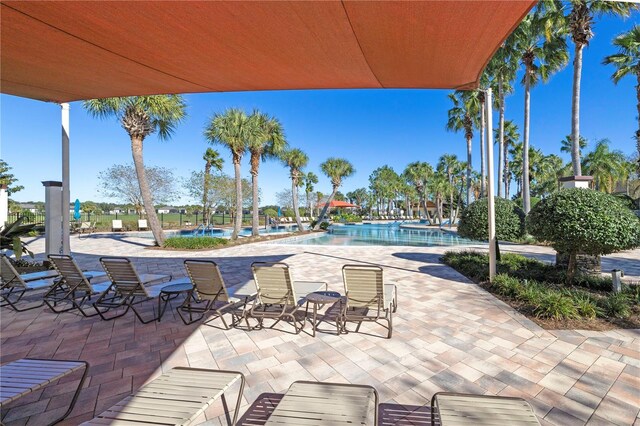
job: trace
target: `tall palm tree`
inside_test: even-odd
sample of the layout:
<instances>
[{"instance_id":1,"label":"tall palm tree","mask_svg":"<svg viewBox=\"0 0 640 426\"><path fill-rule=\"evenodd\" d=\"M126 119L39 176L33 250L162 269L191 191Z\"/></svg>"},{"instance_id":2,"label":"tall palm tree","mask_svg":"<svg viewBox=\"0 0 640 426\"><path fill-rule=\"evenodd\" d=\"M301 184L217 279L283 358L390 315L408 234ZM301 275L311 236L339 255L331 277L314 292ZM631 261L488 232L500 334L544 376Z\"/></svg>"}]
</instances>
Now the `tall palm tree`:
<instances>
[{"instance_id":1,"label":"tall palm tree","mask_svg":"<svg viewBox=\"0 0 640 426\"><path fill-rule=\"evenodd\" d=\"M446 126L447 130L456 132L460 131L464 131L467 147L467 186L466 191L467 205L469 205L471 198L470 187L472 167L472 149L473 129L477 122L480 105L477 91L456 91L448 96L454 105L448 112L448 120Z\"/></svg>"},{"instance_id":2,"label":"tall palm tree","mask_svg":"<svg viewBox=\"0 0 640 426\"><path fill-rule=\"evenodd\" d=\"M522 164L523 170L522 187L523 209L527 214L531 209L529 179L529 158L530 104L531 88L540 80L547 81L552 74L566 65L568 58L567 46L562 26L548 26L549 21L555 19L545 13L543 9L539 9L534 13L527 15L517 28L511 35L515 49L519 52L521 62L524 66L524 77L522 83L525 89L524 104L524 118L523 159Z\"/></svg>"},{"instance_id":3,"label":"tall palm tree","mask_svg":"<svg viewBox=\"0 0 640 426\"><path fill-rule=\"evenodd\" d=\"M427 184L428 180L433 174L433 169L431 165L425 162L416 161L408 164L402 174L403 178L414 187L418 195L420 203L424 209L425 217L429 218L429 215L427 205Z\"/></svg>"},{"instance_id":4,"label":"tall palm tree","mask_svg":"<svg viewBox=\"0 0 640 426\"><path fill-rule=\"evenodd\" d=\"M83 102L83 106L91 116L102 118L115 116L130 137L132 154L144 207L156 244L162 247L165 237L155 210L151 192L145 171L143 157L143 142L146 137L157 131L159 139L167 141L173 133L176 125L180 123L186 114L186 105L182 97L178 95L157 95L149 96L121 97L89 100Z\"/></svg>"},{"instance_id":5,"label":"tall palm tree","mask_svg":"<svg viewBox=\"0 0 640 426\"><path fill-rule=\"evenodd\" d=\"M506 162L507 150L504 141L505 109L506 111L505 99L507 95L513 92L513 82L515 79L518 66L518 55L514 48L512 39L510 38L501 46L488 64L486 72L492 81L497 93L497 106L499 113L499 121L495 139L498 143L498 173L499 177L498 192L498 197L502 197L502 189L505 184L504 180L506 175L503 168Z\"/></svg>"},{"instance_id":6,"label":"tall palm tree","mask_svg":"<svg viewBox=\"0 0 640 426\"><path fill-rule=\"evenodd\" d=\"M218 144L226 147L230 150L234 167L236 196L235 207L234 227L231 239L233 240L237 239L242 225L243 207L242 182L241 171L241 161L242 157L246 151L248 143L254 136L256 129L249 117L244 111L236 108L231 108L223 113L217 113L212 116L204 131L204 135L208 142L214 144Z\"/></svg>"},{"instance_id":7,"label":"tall palm tree","mask_svg":"<svg viewBox=\"0 0 640 426\"><path fill-rule=\"evenodd\" d=\"M606 14L625 17L629 16L632 10L639 7L629 2L613 1L573 0L567 4L571 9L568 15L568 29L574 45L572 108L572 122L571 129L573 174L577 176L581 175L580 149L579 145L580 133L580 99L581 77L584 47L588 45L593 36L594 18Z\"/></svg>"},{"instance_id":8,"label":"tall palm tree","mask_svg":"<svg viewBox=\"0 0 640 426\"><path fill-rule=\"evenodd\" d=\"M305 190L307 205L307 213L309 216L313 216L312 199L311 195L314 190L314 185L318 183L318 177L315 173L311 172L307 172L304 176L304 182Z\"/></svg>"},{"instance_id":9,"label":"tall palm tree","mask_svg":"<svg viewBox=\"0 0 640 426\"><path fill-rule=\"evenodd\" d=\"M561 146L560 151L568 154L572 154L573 150L573 140L571 135L567 135L560 143ZM584 137L580 136L579 139L579 152L578 154L580 159L582 156L582 151L587 147L587 141Z\"/></svg>"},{"instance_id":10,"label":"tall palm tree","mask_svg":"<svg viewBox=\"0 0 640 426\"><path fill-rule=\"evenodd\" d=\"M449 193L451 189L446 175L443 170L437 170L429 181L428 185L430 193L433 195L434 202L436 206L436 212L435 212L438 223L442 225L443 219L443 202L445 195Z\"/></svg>"},{"instance_id":11,"label":"tall palm tree","mask_svg":"<svg viewBox=\"0 0 640 426\"><path fill-rule=\"evenodd\" d=\"M285 149L287 144L282 127L279 121L275 118L254 109L254 111L249 118L252 128L251 135L248 140L248 150L250 154L250 163L251 167L250 171L252 178L252 236L259 236L259 194L258 177L260 162L270 158L276 157L282 153Z\"/></svg>"},{"instance_id":12,"label":"tall palm tree","mask_svg":"<svg viewBox=\"0 0 640 426\"><path fill-rule=\"evenodd\" d=\"M203 204L203 224L207 227L210 215L208 201L209 190L211 183L211 170L212 168L218 171L221 171L223 167L224 161L220 156L218 151L208 147L203 156L203 160L205 161L204 175L203 190L203 196L202 200Z\"/></svg>"},{"instance_id":13,"label":"tall palm tree","mask_svg":"<svg viewBox=\"0 0 640 426\"><path fill-rule=\"evenodd\" d=\"M449 192L450 199L449 200L449 209L450 229L453 225L454 220L453 216L454 208L453 210L454 201L453 203L455 190L454 183L454 178L455 172L459 164L459 162L456 155L446 154L441 156L438 162L438 169L444 172L447 177L448 182L450 187Z\"/></svg>"},{"instance_id":14,"label":"tall palm tree","mask_svg":"<svg viewBox=\"0 0 640 426\"><path fill-rule=\"evenodd\" d=\"M636 87L637 109L638 129L635 134L638 158L637 165L637 173L640 174L640 25L636 24L631 30L616 37L613 41L614 46L618 47L618 53L608 56L603 60L604 64L611 64L615 66L616 70L611 77L615 84L627 75L636 77Z\"/></svg>"},{"instance_id":15,"label":"tall palm tree","mask_svg":"<svg viewBox=\"0 0 640 426\"><path fill-rule=\"evenodd\" d=\"M285 151L281 154L282 161L290 170L290 175L292 182L292 196L293 208L299 233L303 230L298 205L298 187L301 182L301 177L305 174L301 171L307 164L309 159L307 155L298 148Z\"/></svg>"},{"instance_id":16,"label":"tall palm tree","mask_svg":"<svg viewBox=\"0 0 640 426\"><path fill-rule=\"evenodd\" d=\"M509 198L510 178L511 174L509 169L510 165L508 154L511 148L520 143L519 140L520 136L517 125L511 120L505 120L503 127L502 136L504 149L503 166L502 168L503 174L504 194L505 198ZM498 138L499 129L495 129L497 140Z\"/></svg>"},{"instance_id":17,"label":"tall palm tree","mask_svg":"<svg viewBox=\"0 0 640 426\"><path fill-rule=\"evenodd\" d=\"M322 222L329 207L342 183L342 180L354 174L355 170L352 164L347 159L335 158L331 157L324 162L320 166L323 173L331 180L332 186L332 192L324 206L320 214L317 222L313 230L318 230Z\"/></svg>"},{"instance_id":18,"label":"tall palm tree","mask_svg":"<svg viewBox=\"0 0 640 426\"><path fill-rule=\"evenodd\" d=\"M611 151L609 148L609 140L603 139L596 143L594 150L587 155L584 160L584 167L594 179L595 189L604 192L611 193L615 188L615 183L625 181L628 176L629 171L627 165L627 161L623 153L619 151Z\"/></svg>"}]
</instances>

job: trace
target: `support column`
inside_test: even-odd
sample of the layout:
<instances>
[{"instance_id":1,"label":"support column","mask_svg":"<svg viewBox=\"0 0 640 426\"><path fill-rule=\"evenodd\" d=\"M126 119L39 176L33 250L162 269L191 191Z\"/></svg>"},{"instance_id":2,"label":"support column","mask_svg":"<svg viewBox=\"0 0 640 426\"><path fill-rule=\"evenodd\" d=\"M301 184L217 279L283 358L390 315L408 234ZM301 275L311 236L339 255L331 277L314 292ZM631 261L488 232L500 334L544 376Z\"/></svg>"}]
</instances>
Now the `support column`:
<instances>
[{"instance_id":1,"label":"support column","mask_svg":"<svg viewBox=\"0 0 640 426\"><path fill-rule=\"evenodd\" d=\"M495 212L495 201L494 197L495 183L493 149L492 114L492 91L489 87L486 91L485 105L486 133L486 160L487 176L488 180L487 185L488 209L488 226L489 248L489 278L492 282L496 274L497 267L496 252Z\"/></svg>"},{"instance_id":2,"label":"support column","mask_svg":"<svg viewBox=\"0 0 640 426\"><path fill-rule=\"evenodd\" d=\"M3 227L8 220L8 186L5 184L0 184L0 227Z\"/></svg>"},{"instance_id":3,"label":"support column","mask_svg":"<svg viewBox=\"0 0 640 426\"><path fill-rule=\"evenodd\" d=\"M63 206L62 193L62 182L56 181L43 181L42 183L45 188L45 254L64 254L62 206Z\"/></svg>"},{"instance_id":4,"label":"support column","mask_svg":"<svg viewBox=\"0 0 640 426\"><path fill-rule=\"evenodd\" d=\"M70 255L70 203L69 160L69 142L70 138L69 127L69 111L70 107L68 103L61 103L61 110L62 145L62 234L62 254Z\"/></svg>"}]
</instances>

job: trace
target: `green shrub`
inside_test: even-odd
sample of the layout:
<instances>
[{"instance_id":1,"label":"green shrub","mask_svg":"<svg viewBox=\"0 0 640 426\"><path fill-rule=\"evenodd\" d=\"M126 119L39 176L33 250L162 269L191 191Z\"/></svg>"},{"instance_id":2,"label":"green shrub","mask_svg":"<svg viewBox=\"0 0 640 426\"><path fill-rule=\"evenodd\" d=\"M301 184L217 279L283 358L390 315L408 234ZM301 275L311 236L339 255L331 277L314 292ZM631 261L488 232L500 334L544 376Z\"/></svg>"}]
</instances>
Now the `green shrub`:
<instances>
[{"instance_id":1,"label":"green shrub","mask_svg":"<svg viewBox=\"0 0 640 426\"><path fill-rule=\"evenodd\" d=\"M547 289L535 281L528 281L522 285L517 294L516 297L519 300L533 306L537 306L544 293Z\"/></svg>"},{"instance_id":2,"label":"green shrub","mask_svg":"<svg viewBox=\"0 0 640 426\"><path fill-rule=\"evenodd\" d=\"M524 237L524 220L525 216L523 212L514 202L497 197L495 197L495 214L496 234L497 240L514 241L518 241ZM458 232L460 236L475 240L488 240L488 198L483 198L474 202L463 210L458 227Z\"/></svg>"},{"instance_id":3,"label":"green shrub","mask_svg":"<svg viewBox=\"0 0 640 426\"><path fill-rule=\"evenodd\" d=\"M556 251L569 254L570 258L567 279L572 283L575 272L575 254L603 255L640 246L640 219L615 197L607 194L592 190L574 188L560 190L538 203L531 211L527 219L528 231L539 240L550 243Z\"/></svg>"},{"instance_id":4,"label":"green shrub","mask_svg":"<svg viewBox=\"0 0 640 426\"><path fill-rule=\"evenodd\" d=\"M228 240L223 238L202 236L203 237L170 237L165 240L164 247L169 248L184 249L188 250L193 249L198 249L213 248L227 244Z\"/></svg>"},{"instance_id":5,"label":"green shrub","mask_svg":"<svg viewBox=\"0 0 640 426\"><path fill-rule=\"evenodd\" d=\"M324 221L320 224L320 229L323 230L327 230L330 225L328 222ZM317 220L313 220L310 224L311 228L314 228L316 225L317 224Z\"/></svg>"},{"instance_id":6,"label":"green shrub","mask_svg":"<svg viewBox=\"0 0 640 426\"><path fill-rule=\"evenodd\" d=\"M277 211L273 209L268 208L268 209L263 210L263 214L273 218L277 217Z\"/></svg>"},{"instance_id":7,"label":"green shrub","mask_svg":"<svg viewBox=\"0 0 640 426\"><path fill-rule=\"evenodd\" d=\"M633 304L640 305L640 285L623 285L622 291L628 298Z\"/></svg>"},{"instance_id":8,"label":"green shrub","mask_svg":"<svg viewBox=\"0 0 640 426\"><path fill-rule=\"evenodd\" d=\"M494 279L492 283L492 287L496 293L505 296L515 298L520 292L523 286L517 278L511 277L505 274L497 274Z\"/></svg>"},{"instance_id":9,"label":"green shrub","mask_svg":"<svg viewBox=\"0 0 640 426\"><path fill-rule=\"evenodd\" d=\"M625 293L613 293L608 296L601 299L600 300L599 306L602 310L603 314L609 317L621 318L623 319L629 317L631 313L631 309L630 308L631 302Z\"/></svg>"},{"instance_id":10,"label":"green shrub","mask_svg":"<svg viewBox=\"0 0 640 426\"><path fill-rule=\"evenodd\" d=\"M465 276L475 281L480 282L488 280L489 274L488 255L473 251L465 251L457 252L451 251L445 253L442 259L444 263L452 267Z\"/></svg>"},{"instance_id":11,"label":"green shrub","mask_svg":"<svg viewBox=\"0 0 640 426\"><path fill-rule=\"evenodd\" d=\"M592 319L598 316L602 316L602 309L598 305L596 300L589 294L585 292L581 291L573 291L572 294L573 302L576 308L579 315L585 318Z\"/></svg>"},{"instance_id":12,"label":"green shrub","mask_svg":"<svg viewBox=\"0 0 640 426\"><path fill-rule=\"evenodd\" d=\"M578 318L578 312L574 304L572 299L557 291L549 290L539 299L534 311L535 315L540 318L547 318L559 320Z\"/></svg>"}]
</instances>

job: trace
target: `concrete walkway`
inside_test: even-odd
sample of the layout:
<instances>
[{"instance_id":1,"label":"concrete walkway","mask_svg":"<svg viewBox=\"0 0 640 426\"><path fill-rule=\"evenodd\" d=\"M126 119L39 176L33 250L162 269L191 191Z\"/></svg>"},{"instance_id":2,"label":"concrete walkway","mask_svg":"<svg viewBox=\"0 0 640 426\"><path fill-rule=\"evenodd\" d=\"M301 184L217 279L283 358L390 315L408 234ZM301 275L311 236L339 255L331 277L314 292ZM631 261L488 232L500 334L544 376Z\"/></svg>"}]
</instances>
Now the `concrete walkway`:
<instances>
[{"instance_id":1,"label":"concrete walkway","mask_svg":"<svg viewBox=\"0 0 640 426\"><path fill-rule=\"evenodd\" d=\"M218 261L228 285L239 285L251 279L249 265L256 260L284 261L290 265L295 279L326 281L332 290L343 291L340 266L347 263L372 263L384 267L386 279L398 284L399 307L394 319L394 336L385 340L383 327L364 324L360 332L337 336L331 333L332 326L326 323L316 339L306 334L292 335L289 324L278 324L275 329L225 331L199 324L184 326L173 310L161 322L143 325L130 314L111 322L69 314L56 315L43 308L19 314L2 308L1 363L24 357L83 359L91 363L90 376L78 404L67 424L77 424L103 411L152 378L175 365L238 370L246 373L248 382L243 399L243 410L262 394L283 393L294 380L314 380L374 384L381 397L384 424L392 424L407 413L428 417L428 412L421 408L439 390L521 396L529 401L543 424L640 424L640 330L588 331L545 331L438 260L446 248L294 246L255 244L219 250L188 253L147 249L148 240L97 235L72 239L72 252L83 268L96 269L100 255L120 255L130 257L141 272L184 274L182 260L186 257L205 257ZM71 381L40 392L7 413L6 424L18 424L38 424L62 411L75 382ZM220 424L221 407L215 405L207 412L208 424ZM638 253L632 252L615 256L632 265ZM538 256L547 256L546 248L520 246ZM30 248L42 252L42 241L35 241Z\"/></svg>"}]
</instances>

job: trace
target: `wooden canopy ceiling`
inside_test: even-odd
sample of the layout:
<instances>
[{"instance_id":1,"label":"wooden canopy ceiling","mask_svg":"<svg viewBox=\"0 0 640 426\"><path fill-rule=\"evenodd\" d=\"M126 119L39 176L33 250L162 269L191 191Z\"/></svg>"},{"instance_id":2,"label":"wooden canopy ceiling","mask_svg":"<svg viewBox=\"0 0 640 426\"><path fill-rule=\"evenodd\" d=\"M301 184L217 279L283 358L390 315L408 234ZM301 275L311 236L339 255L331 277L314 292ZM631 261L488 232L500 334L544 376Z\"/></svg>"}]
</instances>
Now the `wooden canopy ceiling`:
<instances>
[{"instance_id":1,"label":"wooden canopy ceiling","mask_svg":"<svg viewBox=\"0 0 640 426\"><path fill-rule=\"evenodd\" d=\"M151 94L295 89L355 88L476 88L481 73L491 56L534 4L535 0L375 1L220 1L198 2L166 1L1 1L0 92L44 101L65 102L84 99Z\"/></svg>"}]
</instances>

